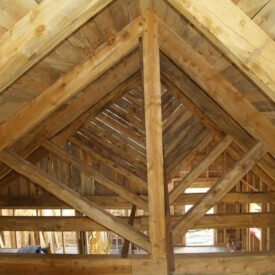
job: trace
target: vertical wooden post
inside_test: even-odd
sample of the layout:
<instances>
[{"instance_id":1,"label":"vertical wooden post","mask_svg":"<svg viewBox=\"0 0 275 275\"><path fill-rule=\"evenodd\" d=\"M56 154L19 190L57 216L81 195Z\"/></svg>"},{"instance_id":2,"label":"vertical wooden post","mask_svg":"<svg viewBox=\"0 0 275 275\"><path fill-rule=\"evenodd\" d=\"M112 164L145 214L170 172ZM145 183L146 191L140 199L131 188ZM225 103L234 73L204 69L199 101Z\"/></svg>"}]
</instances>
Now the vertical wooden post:
<instances>
[{"instance_id":1,"label":"vertical wooden post","mask_svg":"<svg viewBox=\"0 0 275 275\"><path fill-rule=\"evenodd\" d=\"M129 247L130 242L129 241L125 239L123 245L121 255L122 258L126 258L128 257ZM133 204L131 211L131 212L128 222L129 225L133 225L134 223L135 216L136 212L136 205Z\"/></svg>"},{"instance_id":2,"label":"vertical wooden post","mask_svg":"<svg viewBox=\"0 0 275 275\"><path fill-rule=\"evenodd\" d=\"M149 212L149 230L152 249L152 258L159 259L166 259L166 239L165 216L164 172L163 161L163 150L162 127L161 99L160 67L158 37L158 23L154 13L149 9L143 16L144 29L143 34L143 70L144 92L145 115L146 137L147 167L148 196Z\"/></svg>"},{"instance_id":3,"label":"vertical wooden post","mask_svg":"<svg viewBox=\"0 0 275 275\"><path fill-rule=\"evenodd\" d=\"M79 254L86 254L85 247L86 247L85 240L86 242L85 236L85 232L81 231L82 232L76 232L76 239L78 251ZM80 212L76 211L75 212L75 216L83 216Z\"/></svg>"},{"instance_id":4,"label":"vertical wooden post","mask_svg":"<svg viewBox=\"0 0 275 275\"><path fill-rule=\"evenodd\" d=\"M269 233L269 249L270 251L274 251L275 249L275 228L270 228ZM274 212L275 210L275 205L271 203L270 206L270 212Z\"/></svg>"}]
</instances>

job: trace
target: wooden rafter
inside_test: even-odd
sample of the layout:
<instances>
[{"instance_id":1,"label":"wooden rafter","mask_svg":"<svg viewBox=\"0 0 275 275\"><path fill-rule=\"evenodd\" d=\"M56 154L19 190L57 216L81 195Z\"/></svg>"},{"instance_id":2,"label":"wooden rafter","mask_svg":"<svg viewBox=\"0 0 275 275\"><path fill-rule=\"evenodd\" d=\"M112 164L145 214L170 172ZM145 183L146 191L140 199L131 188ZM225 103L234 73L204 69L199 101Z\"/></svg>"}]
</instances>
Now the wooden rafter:
<instances>
[{"instance_id":1,"label":"wooden rafter","mask_svg":"<svg viewBox=\"0 0 275 275\"><path fill-rule=\"evenodd\" d=\"M229 0L220 1L215 0L210 3L203 0L190 1L168 0L177 10L185 16L233 61L248 77L252 79L273 102L275 102L275 82L274 78L275 72L275 65L273 61L275 53L275 43L264 31L233 3Z\"/></svg>"},{"instance_id":2,"label":"wooden rafter","mask_svg":"<svg viewBox=\"0 0 275 275\"><path fill-rule=\"evenodd\" d=\"M193 82L176 66L166 57L163 54L161 57L161 68L162 74L180 90L183 95L189 99L189 103L193 103L196 109L199 108L202 112L203 110L207 120L211 120L217 127L227 134L232 136L234 140L242 150L248 151L256 141L226 113L216 102L206 95L202 89ZM274 182L275 176L272 167L274 167L275 163L271 156L266 155L258 164L271 178L270 181ZM205 123L205 119L201 121L207 126L208 122ZM177 95L180 96L180 93Z\"/></svg>"},{"instance_id":3,"label":"wooden rafter","mask_svg":"<svg viewBox=\"0 0 275 275\"><path fill-rule=\"evenodd\" d=\"M99 0L93 1L85 0L81 0L77 3L73 0L68 0L60 2L46 0L35 8L18 22L16 23L14 27L1 36L0 41L1 46L0 49L1 54L0 67L0 94L8 86L55 47L84 23L111 2L111 0Z\"/></svg>"},{"instance_id":4,"label":"wooden rafter","mask_svg":"<svg viewBox=\"0 0 275 275\"><path fill-rule=\"evenodd\" d=\"M124 91L131 87L134 82L135 84L135 77L134 75L139 68L138 55L134 54L126 58L123 63L119 63L115 68L105 73L103 76L86 88L77 97L73 99L60 111L54 113L47 119L41 123L32 131L12 146L12 150L19 153L22 157L27 157L31 155L29 159L32 163L39 161L45 154L35 151L43 141L54 137L54 141L59 144L62 144L67 137L72 135L84 122L88 117L90 118L98 113L110 100L112 101L113 97L122 90ZM7 185L15 175L8 167L2 165L0 171L0 188ZM41 135L41 131L46 134ZM32 151L35 153L31 156ZM59 134L55 136L58 132Z\"/></svg>"},{"instance_id":5,"label":"wooden rafter","mask_svg":"<svg viewBox=\"0 0 275 275\"><path fill-rule=\"evenodd\" d=\"M80 128L86 124L87 122L93 118L107 107L111 105L125 93L125 92L134 87L140 82L140 77L138 73L136 73L113 90L112 91L112 92L108 94L94 106L83 113L76 119L73 121L53 138L53 142L60 144L65 140L68 138Z\"/></svg>"},{"instance_id":6,"label":"wooden rafter","mask_svg":"<svg viewBox=\"0 0 275 275\"><path fill-rule=\"evenodd\" d=\"M183 178L183 180L178 183L174 189L170 192L169 197L170 203L173 203L186 189L192 185L192 184L206 169L208 167L219 157L230 144L232 142L232 138L230 136L226 136L221 142L217 144L215 148L206 155L196 166L187 176Z\"/></svg>"},{"instance_id":7,"label":"wooden rafter","mask_svg":"<svg viewBox=\"0 0 275 275\"><path fill-rule=\"evenodd\" d=\"M194 50L181 38L171 30L169 28L165 23L159 20L159 33L160 49L176 63L188 76L202 87L207 94L212 98L245 129L257 140L262 141L268 148L271 153L275 156L275 128L269 120L259 111L232 85L219 73L198 53Z\"/></svg>"},{"instance_id":8,"label":"wooden rafter","mask_svg":"<svg viewBox=\"0 0 275 275\"><path fill-rule=\"evenodd\" d=\"M137 195L132 193L127 189L110 180L101 174L95 169L93 168L85 162L76 158L70 154L60 147L53 143L48 141L43 143L42 146L47 150L70 165L72 165L80 171L84 173L89 177L93 178L99 183L108 189L119 195L130 202L131 202L140 208L146 211L148 210L148 203L143 199Z\"/></svg>"},{"instance_id":9,"label":"wooden rafter","mask_svg":"<svg viewBox=\"0 0 275 275\"><path fill-rule=\"evenodd\" d=\"M119 219L105 211L103 208L99 207L94 203L87 200L71 189L55 180L55 179L45 174L30 163L15 154L4 151L0 152L0 161L4 163L8 166L38 185L59 199L72 206L76 210L86 215L93 220L103 225L118 234L134 243L146 251L151 252L151 245L147 236L136 230L124 222L119 221Z\"/></svg>"},{"instance_id":10,"label":"wooden rafter","mask_svg":"<svg viewBox=\"0 0 275 275\"><path fill-rule=\"evenodd\" d=\"M211 188L192 208L188 211L180 221L173 225L173 240L177 241L181 235L183 235L197 223L200 219L207 211L221 200L236 184L242 177L248 173L251 168L264 156L266 152L266 147L261 143L259 142L250 150L228 170Z\"/></svg>"},{"instance_id":11,"label":"wooden rafter","mask_svg":"<svg viewBox=\"0 0 275 275\"><path fill-rule=\"evenodd\" d=\"M17 113L10 119L0 126L0 150L1 150L17 140L25 134L36 125L56 110L63 104L78 93L90 83L106 71L137 47L139 34L142 28L140 25L140 19L138 18L116 35L112 42L106 43L97 49L95 55L82 64L76 66L72 71L61 77L49 88L39 96L34 99ZM38 115L33 116L34 113Z\"/></svg>"}]
</instances>

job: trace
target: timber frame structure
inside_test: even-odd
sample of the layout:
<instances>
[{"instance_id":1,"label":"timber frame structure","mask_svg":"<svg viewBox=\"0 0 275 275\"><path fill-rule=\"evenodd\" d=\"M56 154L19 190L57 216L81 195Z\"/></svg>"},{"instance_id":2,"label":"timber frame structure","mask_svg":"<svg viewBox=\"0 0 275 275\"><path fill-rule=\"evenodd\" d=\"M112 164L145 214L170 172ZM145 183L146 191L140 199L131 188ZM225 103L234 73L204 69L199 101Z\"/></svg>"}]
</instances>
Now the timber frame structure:
<instances>
[{"instance_id":1,"label":"timber frame structure","mask_svg":"<svg viewBox=\"0 0 275 275\"><path fill-rule=\"evenodd\" d=\"M123 258L113 255L50 255L0 254L0 274L149 274L275 274L275 0L187 0L28 0L16 1L2 0L0 4L0 231L0 245L5 243L3 231L112 231L125 239ZM185 234L191 229L212 228L216 230L216 244L225 244L229 232L242 241L244 252L193 254L174 254L174 247L181 243ZM74 217L32 217L2 216L2 209L75 209L78 215ZM261 242L256 250L251 248L248 228L261 228ZM117 217L105 209L132 209L130 217ZM145 255L128 255L129 241L145 251ZM187 189L198 185L210 188L206 193L185 193ZM261 205L261 213L250 213L249 206L253 202ZM181 207L191 204L191 209L184 214ZM207 210L215 207L215 214L207 215ZM134 215L142 209L144 216Z\"/></svg>"}]
</instances>

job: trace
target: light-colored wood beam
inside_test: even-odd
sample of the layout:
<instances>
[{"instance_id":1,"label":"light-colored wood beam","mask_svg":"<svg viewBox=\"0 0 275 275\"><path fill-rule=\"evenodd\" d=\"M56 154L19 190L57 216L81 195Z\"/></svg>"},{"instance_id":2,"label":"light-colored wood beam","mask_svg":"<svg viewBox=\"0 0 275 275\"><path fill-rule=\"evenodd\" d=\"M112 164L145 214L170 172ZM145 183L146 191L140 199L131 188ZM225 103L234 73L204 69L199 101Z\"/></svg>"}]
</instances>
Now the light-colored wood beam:
<instances>
[{"instance_id":1,"label":"light-colored wood beam","mask_svg":"<svg viewBox=\"0 0 275 275\"><path fill-rule=\"evenodd\" d=\"M101 75L137 47L138 43L138 37L142 29L140 19L136 19L120 32L116 36L111 42L109 41L97 49L94 55L82 64L75 66L73 70L61 77L43 93L35 98L18 112L11 118L0 126L0 150L1 150L14 142L25 134L37 124L46 118L63 104L76 95L90 83Z\"/></svg>"},{"instance_id":2,"label":"light-colored wood beam","mask_svg":"<svg viewBox=\"0 0 275 275\"><path fill-rule=\"evenodd\" d=\"M159 37L160 49L169 57L192 79L231 116L249 133L256 139L264 143L267 147L269 152L275 156L275 126L259 111L246 98L205 60L199 53L194 50L181 38L171 30L169 28L163 21L159 20Z\"/></svg>"},{"instance_id":3,"label":"light-colored wood beam","mask_svg":"<svg viewBox=\"0 0 275 275\"><path fill-rule=\"evenodd\" d=\"M142 198L135 194L131 192L126 188L110 180L100 173L95 169L82 160L78 159L67 152L59 146L51 142L47 141L42 144L43 149L44 148L68 164L71 165L88 176L95 180L100 184L110 190L119 195L128 201L134 204L143 210L148 211L148 203Z\"/></svg>"},{"instance_id":4,"label":"light-colored wood beam","mask_svg":"<svg viewBox=\"0 0 275 275\"><path fill-rule=\"evenodd\" d=\"M42 217L18 216L14 217L8 216L2 216L0 219L0 230L3 231L77 231L108 231L109 229L91 220L87 217L78 217L74 216L68 217ZM234 229L256 227L269 228L275 228L275 212L269 212L267 213L248 213L242 214L208 215L204 215L196 225L194 225L192 229ZM149 220L148 216L135 216L134 228L140 231L149 231ZM171 222L174 224L182 219L183 215L171 216ZM118 219L123 222L128 223L130 219L126 217L119 216Z\"/></svg>"},{"instance_id":5,"label":"light-colored wood beam","mask_svg":"<svg viewBox=\"0 0 275 275\"><path fill-rule=\"evenodd\" d=\"M198 108L203 111L206 116L214 123L225 133L232 136L240 148L242 150L238 150L237 159L243 151L247 151L252 147L255 142L255 140L235 121L213 100L205 94L203 90L192 81L173 63L169 59L163 55L161 55L161 68L162 74L180 90L184 96L185 96ZM259 168L264 170L270 177L265 177L266 181L270 181L270 185L274 184L275 179L274 170L275 161L267 154L258 164L256 172L260 172ZM177 58L171 55L170 58ZM264 175L264 173L260 173L260 174ZM205 122L202 120L203 124ZM232 151L230 153L232 156Z\"/></svg>"},{"instance_id":6,"label":"light-colored wood beam","mask_svg":"<svg viewBox=\"0 0 275 275\"><path fill-rule=\"evenodd\" d=\"M259 142L230 168L211 188L184 216L182 219L173 226L173 240L176 241L197 223L200 219L207 211L221 200L234 186L242 177L248 173L251 168L264 156L266 152L266 147L261 143Z\"/></svg>"},{"instance_id":7,"label":"light-colored wood beam","mask_svg":"<svg viewBox=\"0 0 275 275\"><path fill-rule=\"evenodd\" d=\"M48 195L37 195L35 196L18 196L9 198L6 196L0 197L0 208L5 209L71 209L70 206L52 196ZM275 192L268 192L264 193L260 192L249 192L247 193L230 193L226 194L224 198L220 202L229 204L240 203L265 203L269 202L271 203L275 203ZM123 209L130 209L133 204L120 196L116 195L110 195L106 196L102 195L92 195L90 196L85 196L85 198L91 201L104 208ZM180 195L173 205L180 206L188 205L197 203L199 199L203 198L204 193L185 193ZM148 198L147 195L141 195L142 198L147 201Z\"/></svg>"},{"instance_id":8,"label":"light-colored wood beam","mask_svg":"<svg viewBox=\"0 0 275 275\"><path fill-rule=\"evenodd\" d=\"M93 1L85 0L81 0L76 3L74 0L58 1L45 0L41 4L37 6L19 21L8 31L0 37L0 50L1 54L0 65L0 93L33 65L53 49L68 36L80 27L84 23L110 3L113 1L109 0L99 0Z\"/></svg>"},{"instance_id":9,"label":"light-colored wood beam","mask_svg":"<svg viewBox=\"0 0 275 275\"><path fill-rule=\"evenodd\" d=\"M249 151L228 170L211 188L184 216L182 219L173 226L173 233L174 241L177 241L181 235L183 235L197 223L200 219L207 211L221 200L234 186L242 177L246 175L249 171L266 153L266 149L264 145L260 142L259 142Z\"/></svg>"},{"instance_id":10,"label":"light-colored wood beam","mask_svg":"<svg viewBox=\"0 0 275 275\"><path fill-rule=\"evenodd\" d=\"M171 204L189 187L190 187L195 180L204 172L206 168L210 166L224 151L231 143L233 140L230 136L226 136L221 142L216 145L214 149L205 156L188 175L181 180L169 194L169 200Z\"/></svg>"},{"instance_id":11,"label":"light-colored wood beam","mask_svg":"<svg viewBox=\"0 0 275 275\"><path fill-rule=\"evenodd\" d=\"M265 95L275 102L275 65L273 61L275 54L275 43L264 31L233 3L229 0L221 1L217 0L211 1L211 3L201 0L192 1L168 0L176 9L186 17L222 51L250 78L261 88Z\"/></svg>"},{"instance_id":12,"label":"light-colored wood beam","mask_svg":"<svg viewBox=\"0 0 275 275\"><path fill-rule=\"evenodd\" d=\"M149 231L152 248L152 258L166 258L166 229L165 224L164 169L162 129L161 98L160 66L159 59L158 32L158 25L157 18L152 11L148 10L143 16L143 21L144 25L142 46L143 56L143 74L144 96L145 121L146 137L147 174L148 190L149 218Z\"/></svg>"},{"instance_id":13,"label":"light-colored wood beam","mask_svg":"<svg viewBox=\"0 0 275 275\"><path fill-rule=\"evenodd\" d=\"M15 254L10 254L2 253L0 260L0 272L8 274L19 274L17 273L32 274L38 272L44 274L46 269L48 274L52 274L56 273L63 274L70 274L68 273L80 274L87 273L93 275L99 274L114 275L124 274L125 275L141 275L161 274L165 266L165 262L160 260L151 259L146 255L142 256L138 255L133 256L127 259L122 259L113 255L67 255ZM275 252L262 253L251 253L239 252L233 253L229 253L204 253L190 254L190 253L175 255L175 259L176 269L175 274L194 273L201 273L202 270L210 274L265 274L274 273L275 269Z\"/></svg>"},{"instance_id":14,"label":"light-colored wood beam","mask_svg":"<svg viewBox=\"0 0 275 275\"><path fill-rule=\"evenodd\" d=\"M55 180L55 179L44 173L31 164L15 154L4 151L0 151L0 161L4 163L12 169L13 169L18 173L35 183L53 195L66 203L76 210L86 215L91 219L108 228L112 231L131 241L146 251L151 253L151 245L148 239L148 237L130 226L107 212L102 208L97 206L94 202L90 202L71 189Z\"/></svg>"},{"instance_id":15,"label":"light-colored wood beam","mask_svg":"<svg viewBox=\"0 0 275 275\"><path fill-rule=\"evenodd\" d=\"M106 86L104 87L102 80L90 85L88 88L84 89L83 93L71 102L60 112L46 120L46 122L37 127L29 139L25 136L25 141L18 144L21 149L18 149L24 157L28 156L33 150L45 140L54 136L53 141L58 144L61 144L89 119L97 115L103 109L110 104L126 91L136 85L139 81L140 77L137 73L127 79L128 75L125 71L125 76L124 81L113 90L112 87L117 85L117 79L112 77L109 73L105 74ZM8 185L17 175L17 174L6 167L2 167L0 174L0 189ZM27 158L31 163L36 163L47 154L41 148L36 151ZM129 67L129 73L131 74L137 64L130 62L130 64L126 62ZM124 70L120 63L113 72L115 74L119 71ZM41 132L46 133L41 140ZM14 151L18 150L17 146L15 146ZM38 141L30 143L33 139ZM90 104L92 107L87 110ZM59 132L59 131L63 127L65 128ZM55 135L56 131L59 134ZM138 61L135 57L134 60ZM23 147L24 144L27 147Z\"/></svg>"}]
</instances>

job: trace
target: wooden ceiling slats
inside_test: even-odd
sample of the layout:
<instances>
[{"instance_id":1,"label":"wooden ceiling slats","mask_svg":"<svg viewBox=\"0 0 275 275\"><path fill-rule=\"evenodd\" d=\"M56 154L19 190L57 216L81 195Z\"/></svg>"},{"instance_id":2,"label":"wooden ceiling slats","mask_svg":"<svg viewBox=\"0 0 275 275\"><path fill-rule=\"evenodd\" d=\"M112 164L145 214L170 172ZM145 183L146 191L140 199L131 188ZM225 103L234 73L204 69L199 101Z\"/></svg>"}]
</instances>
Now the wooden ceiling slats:
<instances>
[{"instance_id":1,"label":"wooden ceiling slats","mask_svg":"<svg viewBox=\"0 0 275 275\"><path fill-rule=\"evenodd\" d=\"M92 123L88 126L85 127L91 132L96 135L100 138L106 140L106 141L111 143L112 145L117 147L125 151L130 153L128 154L133 154L137 160L143 162L144 164L146 160L146 156L141 152L132 147L128 144L124 142L125 141L109 133L102 128L95 124L92 124Z\"/></svg>"},{"instance_id":2,"label":"wooden ceiling slats","mask_svg":"<svg viewBox=\"0 0 275 275\"><path fill-rule=\"evenodd\" d=\"M184 41L174 33L161 21L159 26L160 34L160 47L184 72L194 81L203 88L207 95L213 99L245 129L256 139L261 141L268 147L270 152L275 154L275 128L267 118L261 113L236 89L211 66L201 55L197 53ZM173 51L169 50L173 47Z\"/></svg>"},{"instance_id":3,"label":"wooden ceiling slats","mask_svg":"<svg viewBox=\"0 0 275 275\"><path fill-rule=\"evenodd\" d=\"M95 119L92 123L93 123L100 127L105 131L121 140L135 149L145 155L146 153L145 147L144 146L137 143L133 140L132 139L127 137L128 136L123 135L119 132L113 128L108 126L108 125L103 123L99 120Z\"/></svg>"},{"instance_id":4,"label":"wooden ceiling slats","mask_svg":"<svg viewBox=\"0 0 275 275\"><path fill-rule=\"evenodd\" d=\"M113 181L109 179L100 173L85 162L79 159L68 153L60 147L50 142L46 142L41 146L68 164L73 166L80 171L87 175L87 176L92 178L105 187L110 190L119 195L130 202L135 201L136 205L142 209L146 211L148 210L148 205L146 201L128 190L124 187Z\"/></svg>"},{"instance_id":5,"label":"wooden ceiling slats","mask_svg":"<svg viewBox=\"0 0 275 275\"><path fill-rule=\"evenodd\" d=\"M129 113L125 110L121 108L115 104L114 104L107 109L107 110L118 116L122 119L136 128L144 135L145 131L145 124L143 120L140 120L138 119L130 113Z\"/></svg>"},{"instance_id":6,"label":"wooden ceiling slats","mask_svg":"<svg viewBox=\"0 0 275 275\"><path fill-rule=\"evenodd\" d=\"M201 142L202 140L201 138L206 136L205 133L206 128L201 124L198 122L195 127L193 127L192 131L187 132L187 133L178 144L178 146L171 152L166 157L166 162L168 173L169 175L169 171L173 170L175 166L179 163L182 158L184 158L186 150L190 150L191 144L195 143L197 141ZM209 132L208 129L207 132Z\"/></svg>"},{"instance_id":7,"label":"wooden ceiling slats","mask_svg":"<svg viewBox=\"0 0 275 275\"><path fill-rule=\"evenodd\" d=\"M151 6L160 18L169 23L169 26L177 32L179 31L183 32L182 36L193 48L198 50L207 60L207 52L214 52L214 47L210 44L205 44L205 38L195 29L189 24L185 22L186 20L164 0L153 0ZM93 50L104 42L105 40L100 32L93 19L84 25L66 40L85 58L93 54ZM247 1L238 1L237 5L250 17L266 32L273 38L274 28L274 16L272 16L275 10L273 1L262 0L264 1L254 1L251 3L247 4ZM115 16L108 15L113 21L119 21L120 17L122 22L130 22L138 16L140 15L140 1L134 0L117 0L109 7L114 10L113 14L119 14L115 20L114 20ZM25 88L27 93L29 88L36 97L36 93L40 93L46 88L42 88L40 91L36 88L44 85L44 79L46 75L52 73L54 67L48 66L48 69L45 69L44 78L42 72L37 74L37 81L40 81L41 85L35 86L35 83L31 84L31 81L28 87L23 83L24 77L22 79L22 84ZM0 115L0 122L9 118L27 102L25 100L20 103L5 101L5 114L1 119ZM36 4L34 0L31 5L25 1L21 1L15 4L14 3L13 11L16 9L21 12L16 12L15 15L21 14L23 15ZM33 71L40 71L39 66L36 65L25 75L30 77L33 73ZM185 28L180 24L180 20L175 19L179 24L175 25L173 22L174 18L180 18L184 23ZM274 115L273 112L265 112L266 116L272 119ZM6 4L6 9L3 10L8 14L12 11L8 9L8 4ZM259 90L255 91L254 88L252 94L259 95ZM122 7L122 12L119 13L116 7ZM15 17L14 22L20 18L21 17ZM210 54L211 58L214 58L215 54ZM240 78L247 79L240 74L239 74ZM218 68L218 63L215 63L215 67ZM262 102L266 101L266 99L262 98ZM74 35L78 37L73 40ZM250 88L245 90L248 93ZM128 13L124 11L128 8ZM116 22L112 22L115 27ZM5 17L0 18L4 21ZM233 68L235 72L239 71ZM193 35L188 35L193 32ZM4 104L2 109L4 111ZM219 58L225 60L225 58Z\"/></svg>"},{"instance_id":8,"label":"wooden ceiling slats","mask_svg":"<svg viewBox=\"0 0 275 275\"><path fill-rule=\"evenodd\" d=\"M110 0L98 2L86 2L86 1L75 3L74 1L58 2L59 3L45 0L42 4L34 8L20 20L7 32L0 36L1 49L2 59L0 89L1 92L33 65L38 62L41 58L47 54L65 39L70 34L94 15L111 2ZM22 36L22 30L26 28L27 29ZM49 28L51 32L45 31ZM31 19L36 18L36 20Z\"/></svg>"},{"instance_id":9,"label":"wooden ceiling slats","mask_svg":"<svg viewBox=\"0 0 275 275\"><path fill-rule=\"evenodd\" d=\"M126 121L122 118L121 118L120 114L113 113L111 110L107 109L104 112L105 115L110 117L116 121L121 124L125 127L129 128L131 131L136 133L137 135L143 137L141 138L145 138L145 132L140 130L140 129L136 127L127 121Z\"/></svg>"},{"instance_id":10,"label":"wooden ceiling slats","mask_svg":"<svg viewBox=\"0 0 275 275\"><path fill-rule=\"evenodd\" d=\"M122 124L112 117L103 113L99 113L101 114L97 115L96 120L102 122L100 123L104 123L106 126L114 129L122 135L128 136L127 137L127 138L132 140L136 143L145 148L145 141L144 137L142 137L123 124Z\"/></svg>"},{"instance_id":11,"label":"wooden ceiling slats","mask_svg":"<svg viewBox=\"0 0 275 275\"><path fill-rule=\"evenodd\" d=\"M145 172L146 172L146 166L145 162L142 162L135 158L135 155L131 155L126 151L118 147L114 144L110 142L107 140L101 138L96 135L88 129L82 128L80 131L80 133L85 135L96 147L97 143L98 145L104 147L112 152L116 153L119 156L124 160L128 162L133 166L138 168Z\"/></svg>"},{"instance_id":12,"label":"wooden ceiling slats","mask_svg":"<svg viewBox=\"0 0 275 275\"><path fill-rule=\"evenodd\" d=\"M176 0L167 0L180 12L185 16L203 33L209 38L212 43L216 43L217 47L222 51L250 78L261 88L263 93L275 103L275 85L273 78L275 71L274 63L270 61L275 52L275 45L268 35L263 31L240 10L232 2L228 1L222 4L215 2L206 9L205 2L199 2L193 3L188 7ZM234 14L235 20L229 19ZM219 28L219 34L214 30ZM207 22L211 21L211 27ZM260 66L261 70L258 69Z\"/></svg>"},{"instance_id":13,"label":"wooden ceiling slats","mask_svg":"<svg viewBox=\"0 0 275 275\"><path fill-rule=\"evenodd\" d=\"M89 154L94 158L102 162L108 166L112 168L122 175L129 179L131 181L137 184L140 184L142 188L147 189L147 183L145 179L141 177L141 173L139 173L134 169L126 163L120 160L114 155L108 154L107 152L105 156L104 157L101 151L98 151L97 147L91 147L91 144L81 136L77 136L77 138L73 137L68 140L77 146L82 150L88 154Z\"/></svg>"},{"instance_id":14,"label":"wooden ceiling slats","mask_svg":"<svg viewBox=\"0 0 275 275\"><path fill-rule=\"evenodd\" d=\"M192 117L188 119L177 129L170 134L170 138L165 135L164 136L164 151L165 157L169 156L169 155L173 150L177 150L178 146L180 146L182 141L184 138L188 133L189 132L193 131L196 126L197 126L199 122L197 118L193 116Z\"/></svg>"},{"instance_id":15,"label":"wooden ceiling slats","mask_svg":"<svg viewBox=\"0 0 275 275\"><path fill-rule=\"evenodd\" d=\"M36 150L43 141L54 136L83 113L89 109L91 105L97 103L106 95L112 91L114 87L118 86L138 71L139 69L138 54L135 52L126 58L115 67L107 71L104 75L100 77L89 86L81 93L77 97L73 99L60 110L52 115L33 129L34 130L14 144L10 149L16 152L22 156L26 157ZM0 178L6 175L9 169L1 164L0 174ZM125 71L124 74L120 72ZM97 93L93 92L97 90Z\"/></svg>"},{"instance_id":16,"label":"wooden ceiling slats","mask_svg":"<svg viewBox=\"0 0 275 275\"><path fill-rule=\"evenodd\" d=\"M169 169L167 169L167 180L170 181L176 182L183 179L182 178L185 176L185 172L182 176L182 171L186 170L186 169L192 162L195 159L200 155L203 150L205 150L210 143L213 139L213 137L211 133L206 129L198 136L197 140L196 137L188 149L184 153L183 157L178 157L179 161L176 166ZM208 187L208 185L206 186L201 186L199 183L198 187Z\"/></svg>"},{"instance_id":17,"label":"wooden ceiling slats","mask_svg":"<svg viewBox=\"0 0 275 275\"><path fill-rule=\"evenodd\" d=\"M75 145L79 145L81 148L85 148L88 149L89 147L89 151L91 155L95 154L95 158L100 157L104 158L106 160L108 159L113 166L114 168L117 164L118 165L122 167L139 177L145 180L146 178L146 171L138 170L137 167L133 166L127 159L122 158L122 156L118 154L113 150L111 150L98 142L96 140L89 136L83 135L79 132L71 138L70 137L70 141L72 140L74 145L77 138L79 142Z\"/></svg>"},{"instance_id":18,"label":"wooden ceiling slats","mask_svg":"<svg viewBox=\"0 0 275 275\"><path fill-rule=\"evenodd\" d=\"M231 135L241 148L248 150L253 145L254 141L248 133L242 128L218 105L213 101L197 86L187 77L171 62L166 58L163 55L161 60L162 72L162 73L172 82L196 105L203 110L208 117L222 129L226 133ZM269 170L268 167L272 167L274 161L266 156L261 160L259 164L263 168L265 167L266 172ZM266 161L270 164L265 164L264 160L268 158ZM167 62L165 66L162 66L163 62Z\"/></svg>"}]
</instances>

